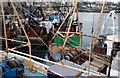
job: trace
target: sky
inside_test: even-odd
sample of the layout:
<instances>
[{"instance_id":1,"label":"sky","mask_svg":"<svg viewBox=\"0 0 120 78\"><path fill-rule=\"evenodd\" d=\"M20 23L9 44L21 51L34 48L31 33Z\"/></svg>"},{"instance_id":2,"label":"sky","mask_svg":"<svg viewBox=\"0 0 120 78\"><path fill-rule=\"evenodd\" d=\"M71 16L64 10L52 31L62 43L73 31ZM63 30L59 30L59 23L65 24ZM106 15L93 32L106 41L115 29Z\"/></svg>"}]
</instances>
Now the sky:
<instances>
[{"instance_id":1,"label":"sky","mask_svg":"<svg viewBox=\"0 0 120 78\"><path fill-rule=\"evenodd\" d=\"M108 1L116 3L120 1L120 0L105 0ZM97 1L105 1L103 0L83 0L86 1L94 1L92 2Z\"/></svg>"},{"instance_id":2,"label":"sky","mask_svg":"<svg viewBox=\"0 0 120 78\"><path fill-rule=\"evenodd\" d=\"M44 2L49 1L47 2L52 1L56 1L60 2L63 1L68 2L66 1L70 2L68 1L75 1L73 0L11 0L16 2L19 1L17 2L22 1L24 2L29 1L27 2L35 1L37 2L46 1ZM98 1L105 1L103 0L77 0L80 1L93 1L91 2ZM120 0L105 0L108 1L116 3L120 1ZM1 0L4 2L8 2L8 0Z\"/></svg>"}]
</instances>

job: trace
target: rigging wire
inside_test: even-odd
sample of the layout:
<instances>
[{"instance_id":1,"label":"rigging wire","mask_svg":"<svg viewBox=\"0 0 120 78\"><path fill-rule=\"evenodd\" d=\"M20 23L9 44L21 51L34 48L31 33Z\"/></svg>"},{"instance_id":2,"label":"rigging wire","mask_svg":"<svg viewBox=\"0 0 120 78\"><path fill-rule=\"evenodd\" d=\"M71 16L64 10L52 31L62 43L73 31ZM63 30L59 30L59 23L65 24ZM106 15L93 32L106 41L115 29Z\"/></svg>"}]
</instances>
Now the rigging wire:
<instances>
[{"instance_id":1,"label":"rigging wire","mask_svg":"<svg viewBox=\"0 0 120 78\"><path fill-rule=\"evenodd\" d=\"M17 40L13 39L10 39L8 38L6 39L12 42L17 42L21 43L26 44L27 42ZM0 39L5 40L5 38L4 37L0 37Z\"/></svg>"},{"instance_id":2,"label":"rigging wire","mask_svg":"<svg viewBox=\"0 0 120 78\"><path fill-rule=\"evenodd\" d=\"M92 41L93 41L91 37L90 41L91 39L90 44L90 49L89 53L90 51L89 56L89 61L88 68L89 70L90 68L90 63L92 51ZM94 25L95 13L93 16L93 23L91 31L91 35L93 36L94 32ZM91 71L88 70L88 75L89 77L89 72Z\"/></svg>"}]
</instances>

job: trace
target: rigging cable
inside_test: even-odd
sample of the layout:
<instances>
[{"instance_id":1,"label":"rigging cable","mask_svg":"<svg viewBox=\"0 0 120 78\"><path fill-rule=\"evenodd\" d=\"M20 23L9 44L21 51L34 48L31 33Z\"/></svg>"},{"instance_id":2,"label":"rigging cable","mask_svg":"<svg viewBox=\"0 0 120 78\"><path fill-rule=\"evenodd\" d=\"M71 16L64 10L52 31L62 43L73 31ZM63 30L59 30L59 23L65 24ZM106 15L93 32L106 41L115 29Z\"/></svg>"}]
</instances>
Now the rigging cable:
<instances>
[{"instance_id":1,"label":"rigging cable","mask_svg":"<svg viewBox=\"0 0 120 78\"><path fill-rule=\"evenodd\" d=\"M92 63L90 63L92 51L92 41L93 41L91 37L90 41L91 40L90 45L90 49L89 53L90 51L89 55L89 59L88 70L88 77L89 75L90 70L89 72L90 69L90 64ZM91 31L91 35L93 36L94 32L94 25L95 13L93 16L93 23Z\"/></svg>"}]
</instances>

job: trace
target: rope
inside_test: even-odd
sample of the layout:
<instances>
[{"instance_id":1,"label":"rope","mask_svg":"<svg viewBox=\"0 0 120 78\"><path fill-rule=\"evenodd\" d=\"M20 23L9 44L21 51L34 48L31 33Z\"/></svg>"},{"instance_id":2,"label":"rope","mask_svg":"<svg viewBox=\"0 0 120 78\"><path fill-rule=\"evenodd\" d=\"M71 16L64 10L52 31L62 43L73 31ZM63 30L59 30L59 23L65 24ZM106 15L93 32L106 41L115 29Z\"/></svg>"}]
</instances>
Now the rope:
<instances>
[{"instance_id":1,"label":"rope","mask_svg":"<svg viewBox=\"0 0 120 78\"><path fill-rule=\"evenodd\" d=\"M73 11L72 15L68 29L65 37L66 37L64 41L63 47L65 47L66 41L67 41L70 30L72 23L73 17L74 19L74 14L76 6L75 5Z\"/></svg>"},{"instance_id":2,"label":"rope","mask_svg":"<svg viewBox=\"0 0 120 78\"><path fill-rule=\"evenodd\" d=\"M27 42L15 40L16 39L8 39L7 37L7 40L14 42L18 42L26 44ZM6 40L5 39L4 37L0 37L0 39Z\"/></svg>"},{"instance_id":3,"label":"rope","mask_svg":"<svg viewBox=\"0 0 120 78\"><path fill-rule=\"evenodd\" d=\"M101 38L95 36L91 36L86 34L82 34L78 32L68 32L72 34L77 34L83 36L89 37L94 39L98 39L107 41L114 42L113 40ZM68 33L66 32L60 32L63 33Z\"/></svg>"},{"instance_id":4,"label":"rope","mask_svg":"<svg viewBox=\"0 0 120 78\"><path fill-rule=\"evenodd\" d=\"M23 47L28 46L28 44L24 45L20 45L13 48L11 49L15 49L13 50Z\"/></svg>"},{"instance_id":5,"label":"rope","mask_svg":"<svg viewBox=\"0 0 120 78\"><path fill-rule=\"evenodd\" d=\"M78 45L78 43L69 38L69 40L73 42ZM73 46L75 46L73 44L67 41L67 43ZM51 34L56 34L53 32L51 30L49 31L53 33ZM62 37L57 35L59 37L63 40L64 40ZM55 31L57 31L56 29Z\"/></svg>"},{"instance_id":6,"label":"rope","mask_svg":"<svg viewBox=\"0 0 120 78\"><path fill-rule=\"evenodd\" d=\"M62 23L58 29L57 32L59 31L67 19L71 13L73 8L71 8L71 9ZM55 37L57 34L56 32L55 34L51 40L52 41Z\"/></svg>"}]
</instances>

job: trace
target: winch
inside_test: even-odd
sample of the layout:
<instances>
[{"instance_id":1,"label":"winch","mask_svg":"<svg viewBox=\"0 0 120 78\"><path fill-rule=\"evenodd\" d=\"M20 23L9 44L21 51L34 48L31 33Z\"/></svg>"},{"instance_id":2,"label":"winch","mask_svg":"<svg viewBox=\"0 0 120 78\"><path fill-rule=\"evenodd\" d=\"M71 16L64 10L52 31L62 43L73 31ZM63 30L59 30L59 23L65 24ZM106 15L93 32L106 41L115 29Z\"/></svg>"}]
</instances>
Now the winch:
<instances>
[{"instance_id":1,"label":"winch","mask_svg":"<svg viewBox=\"0 0 120 78\"><path fill-rule=\"evenodd\" d=\"M23 60L19 59L15 57L10 58L6 57L0 62L0 76L2 76L4 78L4 77L7 78L11 78L9 77L15 78L19 76L23 76L22 75L24 72L24 64Z\"/></svg>"}]
</instances>

